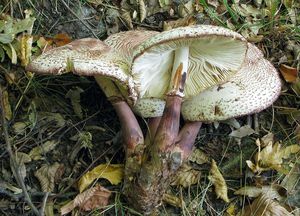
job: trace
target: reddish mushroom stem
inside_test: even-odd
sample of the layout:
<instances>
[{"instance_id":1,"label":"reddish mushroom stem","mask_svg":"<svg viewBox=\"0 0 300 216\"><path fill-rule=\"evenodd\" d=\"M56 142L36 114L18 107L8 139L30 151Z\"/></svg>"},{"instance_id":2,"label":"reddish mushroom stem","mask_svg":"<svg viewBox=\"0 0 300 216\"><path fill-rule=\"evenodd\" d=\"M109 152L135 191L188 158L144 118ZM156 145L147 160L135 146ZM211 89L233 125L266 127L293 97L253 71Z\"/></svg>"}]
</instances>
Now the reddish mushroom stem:
<instances>
[{"instance_id":1,"label":"reddish mushroom stem","mask_svg":"<svg viewBox=\"0 0 300 216\"><path fill-rule=\"evenodd\" d=\"M136 174L139 170L141 165L144 148L144 139L142 131L135 116L129 106L126 102L121 100L122 101L112 102L113 106L116 111L120 121L121 125L122 136L126 153L125 173L124 186L128 185L128 183Z\"/></svg>"},{"instance_id":2,"label":"reddish mushroom stem","mask_svg":"<svg viewBox=\"0 0 300 216\"><path fill-rule=\"evenodd\" d=\"M162 197L170 183L170 180L172 176L182 164L182 152L174 151L176 138L177 138L179 130L180 114L181 105L186 73L182 73L182 63L178 68L174 77L172 89L166 98L166 103L163 115L161 118L158 128L152 143L147 147L144 153L145 161L142 162L141 170L135 180L131 182L131 185L127 188L130 189L124 192L132 206L136 209L140 211L145 215L151 214L156 207L160 205Z\"/></svg>"},{"instance_id":3,"label":"reddish mushroom stem","mask_svg":"<svg viewBox=\"0 0 300 216\"><path fill-rule=\"evenodd\" d=\"M193 146L199 131L202 125L202 122L197 121L195 122L186 122L182 129L180 131L176 140L176 147L178 147L174 149L180 148L177 150L181 151L180 150L182 151L183 160L185 160L188 158L192 151Z\"/></svg>"}]
</instances>

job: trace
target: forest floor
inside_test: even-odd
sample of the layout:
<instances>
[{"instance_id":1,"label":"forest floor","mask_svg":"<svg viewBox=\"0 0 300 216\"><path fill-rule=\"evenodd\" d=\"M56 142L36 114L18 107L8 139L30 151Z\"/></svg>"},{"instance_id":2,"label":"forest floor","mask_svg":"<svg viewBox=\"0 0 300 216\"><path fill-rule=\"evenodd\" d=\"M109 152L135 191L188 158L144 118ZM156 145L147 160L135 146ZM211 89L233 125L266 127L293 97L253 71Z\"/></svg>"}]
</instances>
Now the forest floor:
<instances>
[{"instance_id":1,"label":"forest floor","mask_svg":"<svg viewBox=\"0 0 300 216\"><path fill-rule=\"evenodd\" d=\"M116 113L92 77L77 76L70 73L59 76L43 76L24 70L30 59L37 56L47 49L64 45L76 39L90 37L104 39L113 34L134 29L162 31L182 26L197 24L208 24L226 27L238 32L263 51L265 57L278 69L282 82L281 95L271 107L257 114L203 125L196 140L194 152L188 163L182 167L168 190L158 214L165 215L300 215L300 81L299 77L300 59L300 3L296 0L242 0L233 2L225 0L177 0L124 1L108 0L45 0L41 1L23 0L0 0L0 100L1 104L0 153L0 215L38 215L59 215L61 211L70 212L75 215L142 215L129 207L121 193L124 152L119 136L120 126ZM79 196L84 189L93 186L101 188L99 194L92 194L90 202ZM143 130L147 130L147 120L138 118ZM212 160L216 161L217 167L212 168ZM82 176L88 179L83 184ZM251 161L257 168L251 167Z\"/></svg>"}]
</instances>

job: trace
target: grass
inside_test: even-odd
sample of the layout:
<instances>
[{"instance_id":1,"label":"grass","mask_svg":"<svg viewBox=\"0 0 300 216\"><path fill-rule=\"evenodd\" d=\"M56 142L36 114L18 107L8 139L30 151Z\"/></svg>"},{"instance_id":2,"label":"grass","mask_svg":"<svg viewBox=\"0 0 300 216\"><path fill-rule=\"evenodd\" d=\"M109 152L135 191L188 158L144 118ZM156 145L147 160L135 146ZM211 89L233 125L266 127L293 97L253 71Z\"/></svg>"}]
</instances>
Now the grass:
<instances>
[{"instance_id":1,"label":"grass","mask_svg":"<svg viewBox=\"0 0 300 216\"><path fill-rule=\"evenodd\" d=\"M58 149L43 154L44 159L40 161L35 161L26 166L27 170L25 181L28 192L35 204L41 200L34 195L34 190L41 190L33 173L43 164L51 164L57 160L64 165L68 175L56 183L56 195L62 191L73 192L71 183L87 169L90 164L107 163L123 163L124 154L120 148L121 144L114 138L120 127L116 115L111 106L93 80L89 78L83 78L69 74L60 77L46 76L36 76L28 77L22 67L12 65L6 55L5 60L0 67L0 83L8 92L13 113L13 118L5 122L1 127L7 127L12 144L13 152L20 151L28 153L32 148L40 145L49 139L55 139L61 141ZM258 151L254 141L268 131L272 131L278 140L282 140L283 146L298 143L299 135L294 132L299 125L299 119L288 117L291 113L287 108L294 108L299 111L299 98L290 88L290 84L285 83L285 91L274 107L260 114L259 122L261 126L260 134L242 139L241 145L237 145L228 135L231 129L228 125L221 124L217 130L211 125L206 125L201 131L195 146L201 149L210 157L215 159L226 180L229 189L230 201L236 208L235 214L250 202L248 198L235 196L233 192L237 189L247 185L268 184L280 184L284 176L275 172L267 172L260 176L253 175L246 167L245 161L250 159ZM251 15L245 17L233 8L231 3L226 0L222 0L223 12L219 14L216 9L205 0L199 0L199 4L203 7L204 15L210 22L229 28L227 20L231 21L233 27L241 33L248 31L252 34L251 27L259 26L258 34L265 37L256 44L265 50L268 57L276 65L286 57L285 63L292 62L293 67L300 67L299 58L293 52L281 49L287 46L286 41L294 41L300 51L300 27L293 24L285 6L277 3L273 5L269 16L259 19L253 23L249 22ZM31 8L37 18L34 33L51 37L64 30L74 32L71 36L75 39L78 23L86 28L90 37L100 36L91 24L76 14L76 4L83 6L94 7L89 2L84 0L76 2L57 0L51 3L61 7L40 10L41 6L38 2L27 0L22 2L18 0L11 11L11 1L4 4L1 10L22 18L24 9ZM226 212L229 205L217 198L213 189L212 184L208 179L209 171L209 165L202 165L192 164L192 168L201 172L201 177L196 185L185 188L177 186L171 187L169 192L184 201L182 208L175 208L165 203L161 209L161 215L230 215ZM106 181L100 182L114 192L114 197L108 206L88 213L88 215L142 215L129 208L121 195L121 185L112 186ZM91 151L84 149L80 150L73 165L67 158L75 144L69 138L80 131L89 131L92 135L93 147ZM66 93L74 87L79 87L85 90L80 102L84 115L83 119L79 119L75 114L69 99L65 98ZM0 211L7 215L17 215L25 211L22 201L14 201L14 195L7 196L3 191L8 191L0 187L0 200L6 200L16 208L0 207ZM11 166L8 162L6 149L5 145L0 145L2 170L0 181L8 182L15 186L19 186L12 178ZM61 113L65 122L64 127L58 128L49 120L42 123L36 120L44 111L55 113ZM16 134L13 127L17 122L31 121L25 134ZM135 26L146 26L155 29L160 27L146 20L144 24L134 21ZM17 77L13 84L8 84L7 74L13 72ZM299 152L295 158L289 159L290 163L299 164ZM54 212L56 215L62 202L55 202ZM157 19L169 17L165 13L153 15ZM93 8L102 13L107 8L100 6ZM105 1L105 5L116 8L110 1ZM68 14L68 17L55 18L59 14ZM237 119L242 124L246 124L246 118ZM99 21L99 17L95 16L86 19ZM97 126L104 130L92 130L88 129ZM74 197L63 198L64 203ZM146 128L145 123L140 119L141 124ZM121 26L119 30L124 30L125 26ZM67 23L71 29L65 28ZM55 200L55 195L49 197ZM0 138L3 144L4 139ZM280 57L276 55L282 53ZM285 113L279 111L283 109ZM297 175L296 180L300 179Z\"/></svg>"}]
</instances>

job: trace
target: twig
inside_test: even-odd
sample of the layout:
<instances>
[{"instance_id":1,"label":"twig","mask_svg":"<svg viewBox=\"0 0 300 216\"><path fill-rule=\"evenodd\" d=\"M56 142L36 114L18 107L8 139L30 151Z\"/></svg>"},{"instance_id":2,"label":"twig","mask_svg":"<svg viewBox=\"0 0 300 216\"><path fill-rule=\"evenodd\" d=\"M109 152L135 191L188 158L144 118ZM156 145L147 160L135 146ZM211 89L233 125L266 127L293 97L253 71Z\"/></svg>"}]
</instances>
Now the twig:
<instances>
[{"instance_id":1,"label":"twig","mask_svg":"<svg viewBox=\"0 0 300 216\"><path fill-rule=\"evenodd\" d=\"M41 216L38 210L34 204L32 202L29 195L24 182L21 176L20 171L17 164L16 159L12 150L11 142L10 142L7 124L7 122L5 118L5 114L3 96L3 89L1 85L0 87L0 94L1 114L1 120L2 128L6 145L7 151L10 157L10 163L12 171L16 180L18 184L22 189L24 196L25 200L27 203L31 208L35 215Z\"/></svg>"},{"instance_id":2,"label":"twig","mask_svg":"<svg viewBox=\"0 0 300 216\"><path fill-rule=\"evenodd\" d=\"M40 210L40 215L43 216L44 216L45 209L47 202L48 197L50 193L51 192L46 192L46 194L44 196L41 209Z\"/></svg>"}]
</instances>

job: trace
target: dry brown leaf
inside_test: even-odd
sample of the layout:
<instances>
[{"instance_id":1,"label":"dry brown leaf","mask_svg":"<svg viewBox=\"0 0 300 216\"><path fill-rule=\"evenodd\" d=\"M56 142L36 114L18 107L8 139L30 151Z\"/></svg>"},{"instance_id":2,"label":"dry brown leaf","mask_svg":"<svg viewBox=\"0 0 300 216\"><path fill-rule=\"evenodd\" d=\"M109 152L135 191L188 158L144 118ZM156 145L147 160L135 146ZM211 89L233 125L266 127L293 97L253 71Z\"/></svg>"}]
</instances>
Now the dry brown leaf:
<instances>
[{"instance_id":1,"label":"dry brown leaf","mask_svg":"<svg viewBox=\"0 0 300 216\"><path fill-rule=\"evenodd\" d=\"M280 71L282 75L286 82L291 83L293 83L297 81L298 75L297 68L294 68L284 64L281 64L279 68Z\"/></svg>"},{"instance_id":2,"label":"dry brown leaf","mask_svg":"<svg viewBox=\"0 0 300 216\"><path fill-rule=\"evenodd\" d=\"M243 126L236 130L232 131L229 135L230 136L235 137L240 139L244 137L248 136L256 132L248 125L244 125L246 126Z\"/></svg>"},{"instance_id":3,"label":"dry brown leaf","mask_svg":"<svg viewBox=\"0 0 300 216\"><path fill-rule=\"evenodd\" d=\"M180 27L187 26L195 25L197 20L192 16L189 16L175 20L169 21L164 21L163 26L163 30L165 31Z\"/></svg>"},{"instance_id":4,"label":"dry brown leaf","mask_svg":"<svg viewBox=\"0 0 300 216\"><path fill-rule=\"evenodd\" d=\"M43 159L43 155L48 152L54 149L59 142L55 140L48 140L50 141L46 141L45 143L40 146L38 146L32 149L29 153L29 155L32 159L33 160L38 160Z\"/></svg>"},{"instance_id":5,"label":"dry brown leaf","mask_svg":"<svg viewBox=\"0 0 300 216\"><path fill-rule=\"evenodd\" d=\"M61 211L61 215L63 215L67 214L77 207L84 211L89 211L94 209L98 207L102 207L107 205L109 201L109 197L111 196L111 191L110 191L98 184L96 186L89 189L84 192L77 195L74 200L73 200L65 205L60 209Z\"/></svg>"},{"instance_id":6,"label":"dry brown leaf","mask_svg":"<svg viewBox=\"0 0 300 216\"><path fill-rule=\"evenodd\" d=\"M217 198L220 198L226 202L230 202L229 201L227 193L227 186L224 178L219 170L215 161L213 159L211 163L210 176L209 174L209 179L213 184L215 188L215 191L217 195Z\"/></svg>"},{"instance_id":7,"label":"dry brown leaf","mask_svg":"<svg viewBox=\"0 0 300 216\"><path fill-rule=\"evenodd\" d=\"M265 194L268 198L273 199L281 200L286 198L286 193L287 195L286 189L280 185L273 185L269 186L263 186L259 187L251 186L247 186L243 187L233 193L236 195L238 195L247 196L253 198L258 197L261 193Z\"/></svg>"},{"instance_id":8,"label":"dry brown leaf","mask_svg":"<svg viewBox=\"0 0 300 216\"><path fill-rule=\"evenodd\" d=\"M243 211L240 215L245 216L254 216L252 215L259 216L290 216L294 215L289 212L282 206L276 201L272 200L273 199L268 198L268 196L264 194L262 194L257 198L256 198L252 204L248 206L245 207Z\"/></svg>"},{"instance_id":9,"label":"dry brown leaf","mask_svg":"<svg viewBox=\"0 0 300 216\"><path fill-rule=\"evenodd\" d=\"M284 147L281 147L281 144L277 142L273 145L272 141L267 146L260 151L260 150L257 152L254 159L255 160L254 164L252 161L248 160L246 162L248 166L254 173L258 172L259 173L263 171L273 169L279 172L281 172L287 174L287 171L282 168L283 160L289 158L291 154L294 154L300 151L300 146L298 145L292 145ZM260 145L260 142L258 140L257 145Z\"/></svg>"},{"instance_id":10,"label":"dry brown leaf","mask_svg":"<svg viewBox=\"0 0 300 216\"><path fill-rule=\"evenodd\" d=\"M47 41L51 43L53 43L57 46L62 46L67 44L71 42L72 40L70 36L64 33L58 33L60 34L56 34L53 38L46 38Z\"/></svg>"},{"instance_id":11,"label":"dry brown leaf","mask_svg":"<svg viewBox=\"0 0 300 216\"><path fill-rule=\"evenodd\" d=\"M92 170L83 175L80 179L78 183L78 187L80 192L81 192L89 186L95 179L102 178L107 179L110 183L114 185L118 184L122 181L123 177L123 169L125 167L121 164L100 164Z\"/></svg>"},{"instance_id":12,"label":"dry brown leaf","mask_svg":"<svg viewBox=\"0 0 300 216\"><path fill-rule=\"evenodd\" d=\"M209 161L209 158L203 151L199 149L195 149L189 157L189 159L188 157L189 161L194 162L200 165L206 163L210 162Z\"/></svg>"},{"instance_id":13,"label":"dry brown leaf","mask_svg":"<svg viewBox=\"0 0 300 216\"><path fill-rule=\"evenodd\" d=\"M52 165L49 165L45 164L39 169L34 173L35 176L39 181L43 192L51 192L54 190L55 182L57 182L58 179L60 179L63 173L64 167L63 165L56 162Z\"/></svg>"},{"instance_id":14,"label":"dry brown leaf","mask_svg":"<svg viewBox=\"0 0 300 216\"><path fill-rule=\"evenodd\" d=\"M183 164L180 168L176 173L172 182L171 181L171 185L180 185L184 187L188 187L194 184L197 184L198 180L199 182L200 174L201 174L200 171L194 169L190 166L187 164Z\"/></svg>"},{"instance_id":15,"label":"dry brown leaf","mask_svg":"<svg viewBox=\"0 0 300 216\"><path fill-rule=\"evenodd\" d=\"M81 119L83 118L82 107L81 109L80 98L80 94L84 92L84 90L78 87L76 87L74 88L69 90L65 96L65 97L70 99L71 101L72 106L75 114Z\"/></svg>"},{"instance_id":16,"label":"dry brown leaf","mask_svg":"<svg viewBox=\"0 0 300 216\"><path fill-rule=\"evenodd\" d=\"M12 114L13 116L9 100L9 96L7 91L5 89L2 94L3 96L3 107L5 115L5 117L7 120L11 120L12 118Z\"/></svg>"},{"instance_id":17,"label":"dry brown leaf","mask_svg":"<svg viewBox=\"0 0 300 216\"><path fill-rule=\"evenodd\" d=\"M130 11L127 11L123 9L120 11L121 17L127 25L127 26L129 29L133 29L132 19L130 13Z\"/></svg>"}]
</instances>

